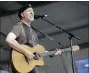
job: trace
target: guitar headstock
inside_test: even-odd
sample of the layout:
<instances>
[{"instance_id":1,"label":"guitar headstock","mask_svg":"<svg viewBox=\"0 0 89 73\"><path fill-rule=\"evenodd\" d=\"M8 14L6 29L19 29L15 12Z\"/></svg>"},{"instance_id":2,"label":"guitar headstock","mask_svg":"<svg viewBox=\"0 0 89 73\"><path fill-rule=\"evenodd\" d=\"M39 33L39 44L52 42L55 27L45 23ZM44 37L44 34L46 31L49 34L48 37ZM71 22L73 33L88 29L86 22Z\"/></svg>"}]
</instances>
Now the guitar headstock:
<instances>
[{"instance_id":1,"label":"guitar headstock","mask_svg":"<svg viewBox=\"0 0 89 73\"><path fill-rule=\"evenodd\" d=\"M72 46L72 50L75 51L79 50L81 48L77 45L73 45L75 46Z\"/></svg>"}]
</instances>

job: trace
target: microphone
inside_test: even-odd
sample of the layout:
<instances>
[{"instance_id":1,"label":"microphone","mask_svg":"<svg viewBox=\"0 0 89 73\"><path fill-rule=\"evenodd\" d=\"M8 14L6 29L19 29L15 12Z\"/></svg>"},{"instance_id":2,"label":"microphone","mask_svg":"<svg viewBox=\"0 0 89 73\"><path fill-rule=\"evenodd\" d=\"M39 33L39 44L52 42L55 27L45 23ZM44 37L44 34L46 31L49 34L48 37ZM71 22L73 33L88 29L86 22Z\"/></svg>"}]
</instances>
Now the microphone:
<instances>
[{"instance_id":1,"label":"microphone","mask_svg":"<svg viewBox=\"0 0 89 73\"><path fill-rule=\"evenodd\" d=\"M37 19L47 17L49 15L34 15L34 19Z\"/></svg>"}]
</instances>

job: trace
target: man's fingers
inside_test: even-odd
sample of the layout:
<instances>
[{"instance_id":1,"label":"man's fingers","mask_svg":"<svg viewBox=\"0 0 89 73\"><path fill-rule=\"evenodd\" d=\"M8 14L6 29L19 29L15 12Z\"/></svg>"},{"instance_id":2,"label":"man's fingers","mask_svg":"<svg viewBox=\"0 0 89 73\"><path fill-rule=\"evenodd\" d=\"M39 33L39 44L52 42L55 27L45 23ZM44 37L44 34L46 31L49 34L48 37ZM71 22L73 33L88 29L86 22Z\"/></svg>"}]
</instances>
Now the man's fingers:
<instances>
[{"instance_id":1,"label":"man's fingers","mask_svg":"<svg viewBox=\"0 0 89 73\"><path fill-rule=\"evenodd\" d=\"M57 55L61 54L61 50L60 49L56 49L56 51L55 55Z\"/></svg>"}]
</instances>

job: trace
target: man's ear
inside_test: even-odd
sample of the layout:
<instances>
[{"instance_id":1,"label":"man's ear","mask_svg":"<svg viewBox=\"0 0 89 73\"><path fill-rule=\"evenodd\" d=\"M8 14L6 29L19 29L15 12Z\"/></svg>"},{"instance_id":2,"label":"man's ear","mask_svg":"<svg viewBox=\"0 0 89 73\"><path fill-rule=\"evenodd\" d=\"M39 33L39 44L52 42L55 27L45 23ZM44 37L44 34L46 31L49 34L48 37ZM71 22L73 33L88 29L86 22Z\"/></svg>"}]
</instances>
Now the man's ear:
<instances>
[{"instance_id":1,"label":"man's ear","mask_svg":"<svg viewBox=\"0 0 89 73\"><path fill-rule=\"evenodd\" d=\"M22 19L24 16L23 15L23 11L21 14Z\"/></svg>"}]
</instances>

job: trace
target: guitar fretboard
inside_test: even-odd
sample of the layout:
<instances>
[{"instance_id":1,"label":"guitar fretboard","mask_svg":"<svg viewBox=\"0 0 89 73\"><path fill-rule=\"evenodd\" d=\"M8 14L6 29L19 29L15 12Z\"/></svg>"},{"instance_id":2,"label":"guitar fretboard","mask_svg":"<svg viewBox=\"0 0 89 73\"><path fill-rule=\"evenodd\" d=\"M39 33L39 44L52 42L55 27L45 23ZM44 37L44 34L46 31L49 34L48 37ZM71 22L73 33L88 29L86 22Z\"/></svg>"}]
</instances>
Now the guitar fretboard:
<instances>
[{"instance_id":1,"label":"guitar fretboard","mask_svg":"<svg viewBox=\"0 0 89 73\"><path fill-rule=\"evenodd\" d=\"M51 55L53 55L57 52L55 51L51 51L49 52L41 53L40 55L41 57ZM64 52L72 51L71 50L71 48L64 48L66 49L61 49L62 54Z\"/></svg>"}]
</instances>

